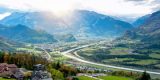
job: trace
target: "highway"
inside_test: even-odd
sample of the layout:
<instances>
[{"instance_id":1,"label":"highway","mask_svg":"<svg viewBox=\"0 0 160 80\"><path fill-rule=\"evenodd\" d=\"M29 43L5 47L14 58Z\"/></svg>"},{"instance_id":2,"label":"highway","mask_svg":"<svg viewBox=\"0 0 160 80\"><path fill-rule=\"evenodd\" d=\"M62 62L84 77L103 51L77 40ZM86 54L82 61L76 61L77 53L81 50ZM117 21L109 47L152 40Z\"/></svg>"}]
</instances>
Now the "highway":
<instances>
[{"instance_id":1,"label":"highway","mask_svg":"<svg viewBox=\"0 0 160 80\"><path fill-rule=\"evenodd\" d=\"M140 72L144 72L144 70L137 69L122 67L115 66L104 64L98 63L85 60L86 59L82 59L78 57L71 55L68 53L74 52L80 49L88 47L92 45L95 45L93 44L89 45L85 45L75 48L73 48L69 50L62 52L61 53L62 55L75 60L81 62L89 64L94 65L105 67L117 69L131 71ZM153 74L160 75L160 72L146 71L148 73Z\"/></svg>"}]
</instances>

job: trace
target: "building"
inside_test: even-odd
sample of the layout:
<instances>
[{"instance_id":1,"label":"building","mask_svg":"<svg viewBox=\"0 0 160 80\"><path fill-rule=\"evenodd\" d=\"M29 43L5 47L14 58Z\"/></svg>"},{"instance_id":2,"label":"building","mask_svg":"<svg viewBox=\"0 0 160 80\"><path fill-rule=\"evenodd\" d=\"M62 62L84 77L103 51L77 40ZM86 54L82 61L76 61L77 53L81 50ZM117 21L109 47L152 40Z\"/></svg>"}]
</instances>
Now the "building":
<instances>
[{"instance_id":1,"label":"building","mask_svg":"<svg viewBox=\"0 0 160 80\"><path fill-rule=\"evenodd\" d=\"M36 64L38 65L34 65L34 70L36 71L40 71L40 70L44 71L45 69L44 65L40 64Z\"/></svg>"},{"instance_id":2,"label":"building","mask_svg":"<svg viewBox=\"0 0 160 80\"><path fill-rule=\"evenodd\" d=\"M14 64L0 63L0 77L4 77L9 78L13 76L14 76L14 74L18 71L18 67Z\"/></svg>"},{"instance_id":3,"label":"building","mask_svg":"<svg viewBox=\"0 0 160 80\"><path fill-rule=\"evenodd\" d=\"M11 76L14 78L18 80L23 80L24 78L24 74L19 70L18 70Z\"/></svg>"},{"instance_id":4,"label":"building","mask_svg":"<svg viewBox=\"0 0 160 80\"><path fill-rule=\"evenodd\" d=\"M31 80L52 80L51 75L50 73L46 71L44 65L40 64L38 64L34 66L34 71L32 73Z\"/></svg>"}]
</instances>

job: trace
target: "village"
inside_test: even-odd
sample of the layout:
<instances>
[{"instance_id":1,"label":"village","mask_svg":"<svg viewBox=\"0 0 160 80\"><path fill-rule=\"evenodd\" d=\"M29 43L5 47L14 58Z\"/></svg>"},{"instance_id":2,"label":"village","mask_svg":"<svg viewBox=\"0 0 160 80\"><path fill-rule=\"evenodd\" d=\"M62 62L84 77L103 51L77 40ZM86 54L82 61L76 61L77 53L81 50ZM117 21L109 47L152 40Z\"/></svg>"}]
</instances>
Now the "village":
<instances>
[{"instance_id":1,"label":"village","mask_svg":"<svg viewBox=\"0 0 160 80\"><path fill-rule=\"evenodd\" d=\"M0 77L7 79L25 80L53 80L51 76L51 73L46 70L44 65L40 64L37 64L33 66L34 70L33 71L25 69L26 68L19 68L14 64L0 63ZM104 73L111 72L113 71L109 70L99 69L97 68L85 66L74 64L74 67L78 70L83 71L87 71L87 73L77 73L76 76L69 76L68 79L71 80L75 77L80 76L85 76L93 78L97 79L96 78L96 77L100 76L104 76L108 75Z\"/></svg>"},{"instance_id":2,"label":"village","mask_svg":"<svg viewBox=\"0 0 160 80\"><path fill-rule=\"evenodd\" d=\"M12 78L18 80L25 80L23 79L32 80L52 80L51 75L50 73L46 71L44 65L40 64L34 65L33 68L34 66L34 70L32 71L28 70L24 68L19 68L14 64L0 63L0 77L8 79Z\"/></svg>"}]
</instances>

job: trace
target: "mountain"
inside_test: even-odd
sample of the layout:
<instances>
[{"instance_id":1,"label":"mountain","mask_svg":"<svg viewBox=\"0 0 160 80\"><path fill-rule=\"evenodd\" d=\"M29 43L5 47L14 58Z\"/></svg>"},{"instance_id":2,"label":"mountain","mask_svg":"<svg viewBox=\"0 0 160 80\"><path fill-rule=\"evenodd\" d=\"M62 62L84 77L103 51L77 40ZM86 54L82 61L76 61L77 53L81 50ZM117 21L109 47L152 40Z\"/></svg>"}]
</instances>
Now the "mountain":
<instances>
[{"instance_id":1,"label":"mountain","mask_svg":"<svg viewBox=\"0 0 160 80\"><path fill-rule=\"evenodd\" d=\"M85 31L92 34L92 35L99 36L118 36L123 33L123 32L127 30L132 29L132 26L128 23L123 21L117 20L113 18L112 17L97 13L93 11L79 10L81 11L76 11L75 16L79 18L75 23L78 24L76 25L80 27L78 28L83 27L81 29L82 29L82 31ZM87 30L83 30L83 28L85 29L86 28Z\"/></svg>"},{"instance_id":2,"label":"mountain","mask_svg":"<svg viewBox=\"0 0 160 80\"><path fill-rule=\"evenodd\" d=\"M135 27L138 27L144 24L146 21L151 15L152 14L148 14L148 15L143 16L139 18L135 21L131 24Z\"/></svg>"},{"instance_id":3,"label":"mountain","mask_svg":"<svg viewBox=\"0 0 160 80\"><path fill-rule=\"evenodd\" d=\"M127 22L131 24L137 19L132 17L126 16L110 16L113 17L115 19Z\"/></svg>"},{"instance_id":4,"label":"mountain","mask_svg":"<svg viewBox=\"0 0 160 80\"><path fill-rule=\"evenodd\" d=\"M144 43L148 45L154 47L152 46L157 47L157 46L160 47L160 43L159 45L160 41L160 11L158 11L156 12L151 14L151 16L143 23L145 24L143 24L139 27L133 30L129 31L127 31L123 38L125 38L135 40L139 40Z\"/></svg>"},{"instance_id":5,"label":"mountain","mask_svg":"<svg viewBox=\"0 0 160 80\"><path fill-rule=\"evenodd\" d=\"M31 29L23 25L9 26L10 27L1 25L0 28L0 36L11 40L19 42L34 43L49 43L56 42L56 41L52 35L48 34L47 33L43 31L39 31Z\"/></svg>"},{"instance_id":6,"label":"mountain","mask_svg":"<svg viewBox=\"0 0 160 80\"><path fill-rule=\"evenodd\" d=\"M0 51L12 51L16 49L14 48L21 47L23 46L24 48L24 44L13 41L7 39L2 37L0 37Z\"/></svg>"},{"instance_id":7,"label":"mountain","mask_svg":"<svg viewBox=\"0 0 160 80\"><path fill-rule=\"evenodd\" d=\"M97 13L93 11L80 10L76 10L72 13L71 13L64 17L59 17L49 12L16 12L11 15L0 21L1 24L8 25L8 26L20 24L28 26L33 29L41 29L51 34L59 34L63 35L68 34L72 34L73 36L80 37L85 37L92 36L90 37L105 36L118 36L120 35L127 30L132 29L132 25L126 22L114 19L114 18L101 14Z\"/></svg>"},{"instance_id":8,"label":"mountain","mask_svg":"<svg viewBox=\"0 0 160 80\"><path fill-rule=\"evenodd\" d=\"M0 51L3 50L12 50L13 49L11 44L8 43L7 40L6 40L1 37L0 38Z\"/></svg>"},{"instance_id":9,"label":"mountain","mask_svg":"<svg viewBox=\"0 0 160 80\"><path fill-rule=\"evenodd\" d=\"M71 34L66 34L64 35L56 35L55 37L58 41L69 42L73 42L78 40Z\"/></svg>"}]
</instances>

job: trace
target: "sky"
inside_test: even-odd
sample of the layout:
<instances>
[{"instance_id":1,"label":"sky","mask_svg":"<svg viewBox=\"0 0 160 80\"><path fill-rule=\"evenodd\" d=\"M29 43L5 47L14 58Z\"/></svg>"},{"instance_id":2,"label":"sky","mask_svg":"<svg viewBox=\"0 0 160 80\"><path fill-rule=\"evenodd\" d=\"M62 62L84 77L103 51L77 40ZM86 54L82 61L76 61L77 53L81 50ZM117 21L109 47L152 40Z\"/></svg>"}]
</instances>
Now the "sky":
<instances>
[{"instance_id":1,"label":"sky","mask_svg":"<svg viewBox=\"0 0 160 80\"><path fill-rule=\"evenodd\" d=\"M17 11L49 11L53 12L53 13L61 16L67 13L69 13L77 9L83 9L92 11L96 11L96 12L108 15L115 16L119 16L123 17L123 16L132 18L136 18L144 15L149 14L156 11L160 9L160 0L0 0L0 14L1 12L0 18L2 18L10 14L8 13L19 10Z\"/></svg>"}]
</instances>

